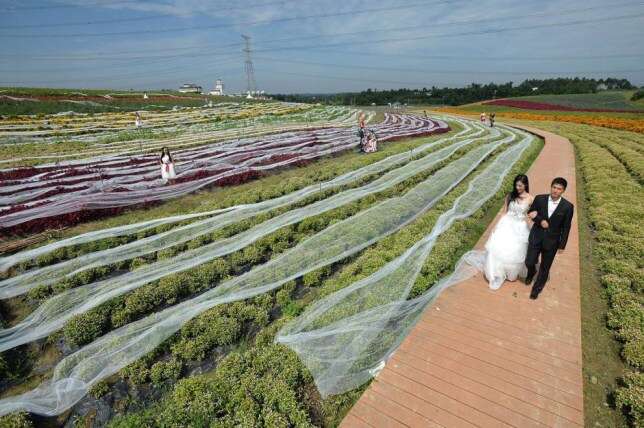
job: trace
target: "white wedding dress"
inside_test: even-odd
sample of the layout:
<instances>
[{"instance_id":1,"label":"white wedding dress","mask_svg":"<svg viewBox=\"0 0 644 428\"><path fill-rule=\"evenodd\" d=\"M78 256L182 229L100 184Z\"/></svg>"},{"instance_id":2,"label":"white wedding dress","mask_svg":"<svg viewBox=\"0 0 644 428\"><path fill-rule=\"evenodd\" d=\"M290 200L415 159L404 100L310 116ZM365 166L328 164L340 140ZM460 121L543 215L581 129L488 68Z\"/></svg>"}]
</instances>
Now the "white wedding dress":
<instances>
[{"instance_id":1,"label":"white wedding dress","mask_svg":"<svg viewBox=\"0 0 644 428\"><path fill-rule=\"evenodd\" d=\"M518 201L511 201L508 207L507 213L502 216L485 245L485 256L482 268L491 289L495 290L499 289L505 280L514 281L520 276L525 277L527 269L524 263L527 251L530 228L527 221L527 212L530 205L529 201L522 202Z\"/></svg>"}]
</instances>

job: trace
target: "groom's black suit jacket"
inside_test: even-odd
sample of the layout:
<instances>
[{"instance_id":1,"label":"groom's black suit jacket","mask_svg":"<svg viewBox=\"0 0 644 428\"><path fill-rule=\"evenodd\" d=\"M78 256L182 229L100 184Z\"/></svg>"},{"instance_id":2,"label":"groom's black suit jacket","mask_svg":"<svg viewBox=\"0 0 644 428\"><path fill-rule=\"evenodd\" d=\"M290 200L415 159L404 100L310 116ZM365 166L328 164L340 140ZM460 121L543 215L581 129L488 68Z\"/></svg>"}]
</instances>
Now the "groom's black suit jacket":
<instances>
[{"instance_id":1,"label":"groom's black suit jacket","mask_svg":"<svg viewBox=\"0 0 644 428\"><path fill-rule=\"evenodd\" d=\"M551 217L548 216L548 206L549 194L536 195L528 212L537 211L537 216L533 219L534 224L530 231L529 242L531 246L539 246L545 250L549 250L564 249L567 242L573 216L574 208L573 204L562 197ZM541 220L546 220L549 224L547 230L541 227Z\"/></svg>"}]
</instances>

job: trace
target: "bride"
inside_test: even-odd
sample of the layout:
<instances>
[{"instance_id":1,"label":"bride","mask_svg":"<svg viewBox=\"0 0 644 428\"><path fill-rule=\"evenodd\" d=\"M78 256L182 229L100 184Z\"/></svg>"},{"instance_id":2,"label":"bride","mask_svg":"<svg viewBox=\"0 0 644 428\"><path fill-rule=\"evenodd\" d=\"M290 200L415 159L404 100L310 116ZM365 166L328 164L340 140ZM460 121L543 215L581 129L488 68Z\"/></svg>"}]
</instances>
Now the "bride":
<instances>
[{"instance_id":1,"label":"bride","mask_svg":"<svg viewBox=\"0 0 644 428\"><path fill-rule=\"evenodd\" d=\"M527 250L530 227L530 219L527 213L533 199L529 192L529 181L526 175L520 174L515 177L512 191L507 197L503 215L493 231L485 245L486 252L483 267L483 271L491 289L495 290L499 289L505 280L514 281L520 276L524 277L526 273L525 259Z\"/></svg>"}]
</instances>

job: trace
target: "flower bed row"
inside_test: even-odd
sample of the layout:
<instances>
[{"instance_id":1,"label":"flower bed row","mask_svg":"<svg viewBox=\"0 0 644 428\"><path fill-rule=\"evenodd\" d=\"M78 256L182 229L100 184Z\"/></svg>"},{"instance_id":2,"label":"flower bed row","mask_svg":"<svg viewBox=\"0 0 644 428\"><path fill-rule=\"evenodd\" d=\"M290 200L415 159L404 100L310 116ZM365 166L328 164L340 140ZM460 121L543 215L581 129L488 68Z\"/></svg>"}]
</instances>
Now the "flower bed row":
<instances>
[{"instance_id":1,"label":"flower bed row","mask_svg":"<svg viewBox=\"0 0 644 428\"><path fill-rule=\"evenodd\" d=\"M146 310L154 310L155 305L164 305L197 291L201 287L212 285L202 282L204 270L201 270L188 286L181 277L164 279L157 287L148 287L138 293L132 293L126 302L122 301L113 309L114 319L125 319L138 316ZM259 185L245 186L246 192L241 194L231 193L232 199L217 201L223 206L257 201L256 197L272 197L280 195L294 186L291 190L295 191L313 180L329 179L355 167L345 161L340 165L334 165L333 160L326 160L327 167L314 167L310 173L298 174L296 183L292 179L282 180L267 179L273 184L261 186L262 194L257 193ZM252 248L233 254L225 265L219 266L221 260L213 266L212 272L208 274L211 282L233 270L238 273L249 263L259 257L265 258L276 252L288 247L290 238L277 233L270 237L267 242L259 242ZM98 311L80 322L68 324L69 341L82 343L106 327L104 311ZM90 251L94 251L124 243L119 237L106 241L97 241L77 248L72 247L43 256L36 260L37 265L43 266ZM78 275L58 285L64 289L87 283L109 274L114 266L109 269L98 269ZM371 157L352 156L353 162L362 165L372 163L385 156L400 152L419 144L427 143L409 141L404 147L390 146ZM212 239L223 236L220 232L217 236L205 236L188 243L180 248L172 248L150 255L152 259L162 259L173 255L180 251L204 245ZM318 229L327 223L318 219L304 221L295 229L289 229L294 236L303 236L304 231ZM129 261L118 268L125 269L134 269L151 260L140 258ZM236 233L251 225L247 222L229 228L221 233ZM30 298L41 298L51 294L46 290L40 289L31 294ZM167 225L141 234L140 238L164 231ZM327 197L328 190L312 199ZM134 236L124 236L125 242L129 242ZM363 202L372 203L371 199Z\"/></svg>"},{"instance_id":2,"label":"flower bed row","mask_svg":"<svg viewBox=\"0 0 644 428\"><path fill-rule=\"evenodd\" d=\"M215 334L216 331L222 331L221 340L206 340L204 336L200 334L194 336L189 340L184 341L185 345L189 347L186 351L183 346L178 348L184 349L181 353L188 353L184 355L189 355L197 357L207 352L208 347L206 345L206 351L200 349L201 344L213 343L215 345L225 343L226 338L234 337L237 334L231 334L237 331L236 323L227 324L228 327L223 329L209 328L213 321L219 317L223 318L225 314L219 313L217 317L212 318L210 322L199 324L202 327L193 327L192 333L203 331L204 334L209 333ZM166 379L170 381L176 377L177 373L181 373L183 364L178 364L179 357L179 353L173 353L174 357L170 359L162 358L158 359L148 368L142 371L137 369L125 371L134 376L141 372L144 379L157 383L161 383ZM173 285L169 283L167 287L163 287L164 290L169 290L176 289L181 290L190 286L192 281L190 282L179 281L177 284ZM319 279L320 272L319 271L312 275L307 279L303 279L311 284L316 284ZM407 239L416 240L418 235L418 231L407 234ZM283 292L280 298L276 294L275 299L284 302L288 299ZM148 298L149 296L142 296L138 301L144 303L153 300ZM451 239L450 244L456 243L463 244L461 239ZM394 247L393 251L402 251L404 245L399 245ZM208 273L202 270L202 275L205 274L204 280L208 281ZM381 257L371 258L372 262L378 260L384 260ZM461 238L463 230L459 230L456 235ZM266 385L270 385L270 379L266 379L263 381ZM460 191L462 191L467 187L461 184ZM457 195L449 196L452 201ZM197 351L193 352L195 345L197 346ZM249 416L254 413L249 410ZM297 303L293 310L297 310ZM248 315L247 318L239 318L249 320ZM255 315L251 319L256 320ZM319 226L310 226L314 228ZM439 260L445 260L440 257ZM268 363L271 361L264 360ZM443 209L447 209L446 205ZM244 320L240 323L244 324ZM450 269L448 267L443 269ZM320 225L322 228L324 225ZM292 307L295 305L289 305Z\"/></svg>"},{"instance_id":3,"label":"flower bed row","mask_svg":"<svg viewBox=\"0 0 644 428\"><path fill-rule=\"evenodd\" d=\"M81 219L76 213L92 213L106 209L111 210L139 204L148 204L178 197L209 186L230 183L238 184L272 169L308 162L321 156L338 153L355 147L358 142L350 129L328 129L315 132L276 134L261 140L252 140L215 146L216 150L202 148L195 150L178 152L174 157L185 160L177 163L177 168L184 168L178 175L177 184L165 186L162 180L152 178L159 174L155 158L149 159L148 165L124 166L130 175L124 177L118 173L120 168L110 166L121 161L117 159L108 159L99 164L91 163L91 169L101 168L120 176L106 179L89 173L85 182L90 187L79 192L67 192L63 198L50 192L62 192L66 189L58 184L64 180L67 169L62 168L55 178L55 184L44 200L39 197L46 188L22 191L17 189L31 182L31 177L22 180L11 180L11 186L17 191L4 198L12 207L11 200L16 200L16 204L25 205L25 199L30 203L41 203L36 207L5 215L0 210L0 235L13 235L27 230L31 232L41 231L43 227L67 226ZM388 120L375 127L381 141L390 141L411 136L421 136L449 131L449 127L445 123L407 116ZM210 169L217 169L219 165L233 167L218 174L200 178L198 172ZM203 153L210 150L216 153L211 159L203 159ZM279 141L283 139L291 140L289 147ZM74 172L72 179L77 183L79 176ZM226 154L222 155L218 149L224 149ZM271 142L278 143L276 149Z\"/></svg>"},{"instance_id":4,"label":"flower bed row","mask_svg":"<svg viewBox=\"0 0 644 428\"><path fill-rule=\"evenodd\" d=\"M307 218L296 224L285 227L261 238L245 248L206 265L147 284L131 292L124 296L78 316L66 324L65 333L70 342L76 345L82 345L111 329L116 328L185 298L196 294L214 286L230 274L237 275L242 273L252 266L259 264L280 253L325 228L330 224L344 219L366 209L380 200L390 198L400 194L410 187L425 179L453 159L459 157L458 151L454 156L411 178L387 190L367 196L355 202L312 217ZM213 241L238 234L281 213L309 204L316 200L325 198L327 194L320 194L294 205L229 226L212 234L203 235L185 244L172 247L134 259L126 260L115 265L93 269L64 280L52 287L42 287L31 291L30 296L39 298L49 296L52 290L60 291L100 279L115 270L136 269L145 264L175 256L184 251L201 247ZM208 269L212 269L209 274L204 274ZM462 149L461 153L471 148Z\"/></svg>"},{"instance_id":5,"label":"flower bed row","mask_svg":"<svg viewBox=\"0 0 644 428\"><path fill-rule=\"evenodd\" d=\"M270 103L261 110L252 113L220 115L217 109L206 108L173 112L168 119L156 124L147 112L143 128L135 128L132 116L127 120L110 116L101 119L106 122L90 122L75 130L75 135L63 134L56 132L8 130L0 133L0 143L4 141L0 163L14 165L31 165L54 161L48 165L73 164L69 159L85 158L92 156L121 154L140 155L144 153L158 153L164 145L175 148L201 145L228 139L264 135L270 133L335 126L344 126L356 124L357 110L344 107L307 106Z\"/></svg>"},{"instance_id":6,"label":"flower bed row","mask_svg":"<svg viewBox=\"0 0 644 428\"><path fill-rule=\"evenodd\" d=\"M644 113L644 110L607 109L591 108L583 108L539 102L517 99L499 99L485 102L482 105L504 106L507 107L530 110L562 111L598 112L629 113Z\"/></svg>"},{"instance_id":7,"label":"flower bed row","mask_svg":"<svg viewBox=\"0 0 644 428\"><path fill-rule=\"evenodd\" d=\"M215 421L222 426L239 426L247 423L253 426L272 426L273 422L302 426L336 426L344 411L359 397L360 389L322 401L316 393L312 378L293 352L284 346L272 344L274 334L283 322L296 315L309 303L369 275L400 254L430 230L438 218L466 188L469 180L465 180L439 204L410 225L366 250L354 260L325 271L315 271L295 284L289 283L275 295L275 309L269 325L244 340L251 343L250 348L234 351L222 359L219 351L226 346L216 346L214 351L209 350L204 354L217 363L215 370L205 376L195 376L179 381L162 401L136 412L113 419L111 427L172 425L178 423L196 423L200 420ZM483 231L511 182L507 179L503 190L469 219L458 222L439 239L432 257L428 259L420 279L415 288L415 294L420 294L451 270L461 254L471 247ZM136 373L146 373L149 383L154 383L151 372L160 361L174 361L163 358L164 352L155 352L149 358L129 367L121 373L132 383L140 379L130 377ZM541 147L533 147L507 177L525 170ZM112 400L108 391L103 399Z\"/></svg>"},{"instance_id":8,"label":"flower bed row","mask_svg":"<svg viewBox=\"0 0 644 428\"><path fill-rule=\"evenodd\" d=\"M631 119L615 117L583 115L565 115L528 113L518 112L497 112L495 117L500 118L539 121L549 121L566 122L582 124L641 133L644 133L644 119ZM460 115L473 115L471 111L464 110L457 108L446 107L437 109L442 112Z\"/></svg>"},{"instance_id":9,"label":"flower bed row","mask_svg":"<svg viewBox=\"0 0 644 428\"><path fill-rule=\"evenodd\" d=\"M596 243L593 247L593 255L602 274L601 281L608 293L610 305L607 324L615 330L617 338L623 342L622 357L636 370L625 377L625 386L616 392L617 404L629 413L634 426L642 426L644 422L644 375L642 371L644 367L644 274L641 268L641 263L644 252L644 239L641 207L644 203L641 187L618 160L613 157L609 151L601 147L605 142L581 132L572 139L579 154L581 172L585 183L588 208L588 214Z\"/></svg>"}]
</instances>

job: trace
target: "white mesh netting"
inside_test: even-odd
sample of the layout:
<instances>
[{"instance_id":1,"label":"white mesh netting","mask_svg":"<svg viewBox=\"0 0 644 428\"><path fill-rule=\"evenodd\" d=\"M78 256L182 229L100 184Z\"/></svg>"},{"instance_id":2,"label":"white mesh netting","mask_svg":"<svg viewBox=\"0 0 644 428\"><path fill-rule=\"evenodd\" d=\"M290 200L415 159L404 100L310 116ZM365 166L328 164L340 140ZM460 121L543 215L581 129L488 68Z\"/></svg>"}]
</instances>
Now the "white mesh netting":
<instances>
[{"instance_id":1,"label":"white mesh netting","mask_svg":"<svg viewBox=\"0 0 644 428\"><path fill-rule=\"evenodd\" d=\"M414 153L418 156L445 142L456 141L453 145L408 163L410 155L406 153L395 155L323 183L312 185L284 196L253 204L241 205L219 210L150 221L85 234L0 259L0 270L5 270L19 263L63 247L121 235L134 233L161 225L183 221L202 216L209 216L203 220L110 249L86 254L74 259L42 268L32 270L0 282L0 298L6 298L21 294L35 287L52 284L66 276L71 276L85 270L118 262L147 254L189 241L201 235L213 232L235 222L301 201L318 192L350 184L364 177L381 172L403 163L403 166L389 172L373 182L355 189L345 191L303 209L295 210L274 220L262 235L254 234L258 238L273 230L279 224L283 226L337 207L373 193L385 190L449 157L458 149L476 140L491 139L501 136L499 131L493 131L482 137L478 137L482 131L469 127L454 136L425 144L415 149ZM215 242L212 247L218 246L221 242Z\"/></svg>"},{"instance_id":2,"label":"white mesh netting","mask_svg":"<svg viewBox=\"0 0 644 428\"><path fill-rule=\"evenodd\" d=\"M380 370L390 355L395 350L427 306L446 288L474 275L479 269L468 262L469 252L458 263L454 273L445 278L420 297L408 300L412 288L438 237L449 228L454 221L470 216L498 190L505 176L529 144L529 140L525 140L502 154L469 184L468 191L456 200L451 209L440 216L431 232L404 253L373 274L311 305L303 314L280 331L276 340L292 348L309 369L322 396L342 393L362 385Z\"/></svg>"},{"instance_id":3,"label":"white mesh netting","mask_svg":"<svg viewBox=\"0 0 644 428\"><path fill-rule=\"evenodd\" d=\"M397 260L398 266L391 263L368 279L355 284L342 292L353 305L347 305L334 295L316 305L280 335L280 339L297 350L311 370L321 391L326 395L354 385L393 349L424 305L414 300L406 301L408 289L413 282L415 266L427 257L436 238L456 220L467 216L495 193L508 170L519 157L532 138L521 132L505 129L495 134L490 130L481 138L483 142L470 148L467 152L403 194L380 202L315 234L279 256L198 296L124 326L107 334L66 357L57 365L51 378L32 391L0 400L0 415L21 409L45 415L55 415L67 409L83 397L91 385L124 367L152 350L178 330L184 323L213 306L247 298L272 290L294 278L352 255L404 226L430 208L497 150L503 151L474 178L465 194L457 199L452 209L440 217L433 231ZM356 199L355 192L373 192L375 181L366 185L371 190L350 189L310 205L271 219L235 236L138 269L130 273L77 288L51 298L15 327L0 331L0 348L5 350L48 335L58 329L72 316L153 280L200 264L245 245L277 228L327 209ZM414 161L408 162L382 176L384 187L430 168L450 153L449 146ZM317 347L341 324L346 325L346 332L337 338L347 350L336 349L338 358L346 361L315 360L311 353L330 356ZM463 147L468 144L467 129L454 144ZM387 328L386 334L376 334L375 324ZM419 299L429 299L429 294L441 289L441 284ZM111 233L130 233L115 228ZM365 326L364 335L360 335L360 326ZM379 288L383 293L370 293ZM481 130L477 124L470 129ZM393 285L391 291L384 284ZM375 349L366 354L364 349Z\"/></svg>"},{"instance_id":4,"label":"white mesh netting","mask_svg":"<svg viewBox=\"0 0 644 428\"><path fill-rule=\"evenodd\" d=\"M186 251L174 257L149 264L124 274L67 290L50 298L18 324L8 329L0 330L0 352L49 335L62 327L71 318L120 295L168 275L186 270L245 247L260 238L284 226L336 207L369 194L374 186L384 188L412 175L408 170L407 166L413 167L416 174L422 171L416 169L417 163L434 165L440 160L446 158L464 144L457 143L434 153L418 161L412 162L396 170L392 177L387 175L363 187L346 191L321 201L287 212L231 237L218 240L195 249ZM418 187L405 195L408 200L414 200L418 205L405 204L406 214L412 216L408 219L402 215L393 226L400 227L419 213L420 208L427 202L433 203L435 199L441 196L452 188L491 152L499 146L515 139L515 135L511 134L505 138L477 147L439 171L424 182L426 188L422 188L423 193L417 195L415 200L411 199ZM403 210L403 206L397 204L397 199L391 199L375 206L388 210L390 214ZM347 242L351 235L362 236L362 233L354 232L343 235L343 241ZM369 212L368 210L353 217L354 221ZM373 227L372 232L379 231Z\"/></svg>"}]
</instances>

